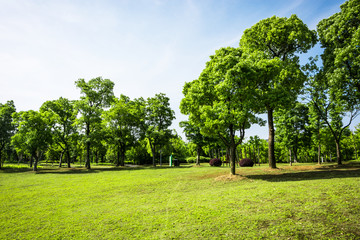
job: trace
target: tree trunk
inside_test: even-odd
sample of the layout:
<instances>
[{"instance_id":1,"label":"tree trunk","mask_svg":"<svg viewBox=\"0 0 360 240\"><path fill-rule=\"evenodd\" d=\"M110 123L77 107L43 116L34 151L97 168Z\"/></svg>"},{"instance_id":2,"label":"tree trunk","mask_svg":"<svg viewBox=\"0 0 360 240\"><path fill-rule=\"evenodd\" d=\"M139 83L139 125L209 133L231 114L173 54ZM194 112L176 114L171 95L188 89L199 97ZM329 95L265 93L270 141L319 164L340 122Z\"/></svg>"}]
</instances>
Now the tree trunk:
<instances>
[{"instance_id":1,"label":"tree trunk","mask_svg":"<svg viewBox=\"0 0 360 240\"><path fill-rule=\"evenodd\" d=\"M71 168L71 158L69 150L67 149L66 151L67 165L68 168Z\"/></svg>"},{"instance_id":2,"label":"tree trunk","mask_svg":"<svg viewBox=\"0 0 360 240\"><path fill-rule=\"evenodd\" d=\"M117 156L116 163L116 167L119 167L120 165L120 143L117 147Z\"/></svg>"},{"instance_id":3,"label":"tree trunk","mask_svg":"<svg viewBox=\"0 0 360 240\"><path fill-rule=\"evenodd\" d=\"M321 144L319 144L318 147L318 164L321 165Z\"/></svg>"},{"instance_id":4,"label":"tree trunk","mask_svg":"<svg viewBox=\"0 0 360 240\"><path fill-rule=\"evenodd\" d=\"M351 131L351 135L354 147L355 156L355 160L359 159L358 158L356 144L354 140L354 137L352 132Z\"/></svg>"},{"instance_id":5,"label":"tree trunk","mask_svg":"<svg viewBox=\"0 0 360 240\"><path fill-rule=\"evenodd\" d=\"M60 169L62 166L62 162L64 151L62 151L60 155L59 165Z\"/></svg>"},{"instance_id":6,"label":"tree trunk","mask_svg":"<svg viewBox=\"0 0 360 240\"><path fill-rule=\"evenodd\" d=\"M273 109L269 107L267 108L268 118L268 122L269 134L268 145L269 149L268 149L269 167L272 168L276 168L275 153L275 142L274 138L275 134L273 118Z\"/></svg>"},{"instance_id":7,"label":"tree trunk","mask_svg":"<svg viewBox=\"0 0 360 240\"><path fill-rule=\"evenodd\" d=\"M2 152L5 146L5 144L2 144L0 150L0 169L1 169L3 164L2 157Z\"/></svg>"},{"instance_id":8,"label":"tree trunk","mask_svg":"<svg viewBox=\"0 0 360 240\"><path fill-rule=\"evenodd\" d=\"M29 165L30 163L30 168L34 167L33 166L33 156L30 156L30 160Z\"/></svg>"},{"instance_id":9,"label":"tree trunk","mask_svg":"<svg viewBox=\"0 0 360 240\"><path fill-rule=\"evenodd\" d=\"M335 141L336 145L337 160L337 164L339 165L342 165L342 158L340 146L340 141L337 140Z\"/></svg>"},{"instance_id":10,"label":"tree trunk","mask_svg":"<svg viewBox=\"0 0 360 240\"><path fill-rule=\"evenodd\" d=\"M91 169L90 162L90 142L87 142L86 145L86 159L85 166L87 169Z\"/></svg>"},{"instance_id":11,"label":"tree trunk","mask_svg":"<svg viewBox=\"0 0 360 240\"><path fill-rule=\"evenodd\" d=\"M37 171L38 170L37 167L38 161L35 157L35 160L33 166L33 171Z\"/></svg>"},{"instance_id":12,"label":"tree trunk","mask_svg":"<svg viewBox=\"0 0 360 240\"><path fill-rule=\"evenodd\" d=\"M255 167L256 165L257 159L256 154L255 147L253 144L252 148L253 146L253 152Z\"/></svg>"},{"instance_id":13,"label":"tree trunk","mask_svg":"<svg viewBox=\"0 0 360 240\"><path fill-rule=\"evenodd\" d=\"M201 147L197 146L197 154L196 165L200 165L200 148Z\"/></svg>"},{"instance_id":14,"label":"tree trunk","mask_svg":"<svg viewBox=\"0 0 360 240\"><path fill-rule=\"evenodd\" d=\"M235 156L236 146L233 142L230 147L230 160L231 174L234 175L236 174L236 168L235 161L236 157Z\"/></svg>"},{"instance_id":15,"label":"tree trunk","mask_svg":"<svg viewBox=\"0 0 360 240\"><path fill-rule=\"evenodd\" d=\"M297 163L298 161L297 152L297 148L293 147L294 161L294 163Z\"/></svg>"},{"instance_id":16,"label":"tree trunk","mask_svg":"<svg viewBox=\"0 0 360 240\"><path fill-rule=\"evenodd\" d=\"M86 159L85 166L87 169L91 169L90 162L90 142L89 140L91 139L87 139L86 144ZM89 138L90 134L90 126L88 122L86 125L86 137Z\"/></svg>"},{"instance_id":17,"label":"tree trunk","mask_svg":"<svg viewBox=\"0 0 360 240\"><path fill-rule=\"evenodd\" d=\"M125 147L122 147L121 152L121 166L125 166Z\"/></svg>"},{"instance_id":18,"label":"tree trunk","mask_svg":"<svg viewBox=\"0 0 360 240\"><path fill-rule=\"evenodd\" d=\"M155 159L155 155L156 151L155 153L156 148L155 150L155 145L153 145L151 141L149 140L151 139L148 140L149 142L152 153L153 157L152 156L153 160L152 158L153 162L153 167L156 167Z\"/></svg>"},{"instance_id":19,"label":"tree trunk","mask_svg":"<svg viewBox=\"0 0 360 240\"><path fill-rule=\"evenodd\" d=\"M292 166L292 159L291 148L289 148L289 158L290 166Z\"/></svg>"},{"instance_id":20,"label":"tree trunk","mask_svg":"<svg viewBox=\"0 0 360 240\"><path fill-rule=\"evenodd\" d=\"M259 146L257 146L257 150L258 160L258 164L260 167L260 153Z\"/></svg>"}]
</instances>

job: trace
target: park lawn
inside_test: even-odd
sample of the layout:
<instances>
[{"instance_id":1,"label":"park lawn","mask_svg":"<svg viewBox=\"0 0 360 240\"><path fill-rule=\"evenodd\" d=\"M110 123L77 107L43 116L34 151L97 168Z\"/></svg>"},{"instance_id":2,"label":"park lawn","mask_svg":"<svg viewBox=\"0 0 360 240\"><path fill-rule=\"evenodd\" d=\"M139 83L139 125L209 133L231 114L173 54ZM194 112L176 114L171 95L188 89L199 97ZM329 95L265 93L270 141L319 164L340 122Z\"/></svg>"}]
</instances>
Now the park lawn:
<instances>
[{"instance_id":1,"label":"park lawn","mask_svg":"<svg viewBox=\"0 0 360 240\"><path fill-rule=\"evenodd\" d=\"M304 164L291 167L279 164L279 169L271 170L266 166L238 169L235 177L229 175L230 171L228 167L215 168L206 166L197 167L189 165L178 168L159 167L119 168L93 166L92 171L81 168L71 169L43 168L37 173L23 169L10 169L0 170L0 239L262 239L360 239L360 164L356 161L340 167L331 165L321 166Z\"/></svg>"}]
</instances>

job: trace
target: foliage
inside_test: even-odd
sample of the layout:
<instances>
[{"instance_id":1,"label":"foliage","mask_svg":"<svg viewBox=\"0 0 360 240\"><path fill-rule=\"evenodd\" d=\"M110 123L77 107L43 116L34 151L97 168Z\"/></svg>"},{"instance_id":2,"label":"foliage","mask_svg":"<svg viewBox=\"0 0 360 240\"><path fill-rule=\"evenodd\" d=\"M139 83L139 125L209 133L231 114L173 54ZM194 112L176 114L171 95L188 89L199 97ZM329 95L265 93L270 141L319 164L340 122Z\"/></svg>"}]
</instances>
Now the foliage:
<instances>
[{"instance_id":1,"label":"foliage","mask_svg":"<svg viewBox=\"0 0 360 240\"><path fill-rule=\"evenodd\" d=\"M0 169L2 168L3 160L2 155L3 157L3 151L5 148L10 142L15 130L15 126L12 124L13 118L12 120L12 116L16 111L15 106L13 101L6 101L8 102L4 104L0 103Z\"/></svg>"},{"instance_id":2,"label":"foliage","mask_svg":"<svg viewBox=\"0 0 360 240\"><path fill-rule=\"evenodd\" d=\"M67 161L67 166L70 167L72 149L74 148L74 142L78 140L78 135L75 123L77 118L78 111L75 107L75 102L61 97L57 100L47 101L41 106L40 111L48 120L48 124L50 125L51 129L52 136L54 143L58 145L66 155Z\"/></svg>"},{"instance_id":3,"label":"foliage","mask_svg":"<svg viewBox=\"0 0 360 240\"><path fill-rule=\"evenodd\" d=\"M174 111L170 108L170 104L169 99L165 94L161 93L155 95L155 97L148 98L146 102L145 113L146 114L145 121L145 137L147 138L151 151L153 159L153 166L156 166L155 158L156 156L157 150L161 150L162 145L166 145L172 136L170 129L167 129L171 126L173 118L175 120L175 115ZM157 149L158 146L161 149Z\"/></svg>"},{"instance_id":4,"label":"foliage","mask_svg":"<svg viewBox=\"0 0 360 240\"><path fill-rule=\"evenodd\" d=\"M97 125L101 124L101 115L105 107L109 107L112 102L114 98L113 91L114 83L110 80L99 77L89 80L87 83L84 79L80 79L75 82L76 86L80 89L82 95L76 105L81 115L79 123L85 131L85 136L84 141L86 145L86 168L90 169L90 152L91 142L96 141L96 136L99 136L95 130Z\"/></svg>"},{"instance_id":5,"label":"foliage","mask_svg":"<svg viewBox=\"0 0 360 240\"><path fill-rule=\"evenodd\" d=\"M358 56L360 55L360 24L359 20L360 6L360 0L349 0L340 6L341 11L333 15L326 19L321 20L317 25L317 29L322 47L324 48L324 54L322 55L323 65L327 78L347 95L355 95L358 99L360 96L360 60Z\"/></svg>"},{"instance_id":6,"label":"foliage","mask_svg":"<svg viewBox=\"0 0 360 240\"><path fill-rule=\"evenodd\" d=\"M184 97L181 102L180 107L182 113L189 115L189 121L200 128L200 133L210 137L215 137L220 138L226 147L230 149L231 173L235 175L235 150L238 145L242 143L245 135L245 129L249 128L251 124L261 122L252 112L248 96L251 92L255 78L255 71L249 63L244 57L241 49L228 47L217 50L207 63L205 68L198 79L185 84L183 91Z\"/></svg>"},{"instance_id":7,"label":"foliage","mask_svg":"<svg viewBox=\"0 0 360 240\"><path fill-rule=\"evenodd\" d=\"M186 160L187 163L197 163L198 159L197 157L187 157ZM210 158L208 157L200 156L199 158L199 162L209 162L210 160Z\"/></svg>"},{"instance_id":8,"label":"foliage","mask_svg":"<svg viewBox=\"0 0 360 240\"><path fill-rule=\"evenodd\" d=\"M196 151L197 155L196 162L197 165L200 165L200 152L202 151L202 147L205 146L208 140L202 133L201 135L201 130L199 126L196 125L196 124L189 121L183 121L178 125L183 128L186 136L189 141L196 145Z\"/></svg>"},{"instance_id":9,"label":"foliage","mask_svg":"<svg viewBox=\"0 0 360 240\"><path fill-rule=\"evenodd\" d=\"M217 158L214 158L209 161L210 166L220 167L222 165L222 161L221 160Z\"/></svg>"},{"instance_id":10,"label":"foliage","mask_svg":"<svg viewBox=\"0 0 360 240\"><path fill-rule=\"evenodd\" d=\"M17 128L16 134L12 136L12 143L16 150L19 152L30 154L35 159L33 171L37 171L37 165L43 156L49 145L52 141L52 137L50 128L48 124L48 120L44 115L36 111L30 110L28 111L22 111L18 113L14 113L13 116L14 120L13 121Z\"/></svg>"},{"instance_id":11,"label":"foliage","mask_svg":"<svg viewBox=\"0 0 360 240\"><path fill-rule=\"evenodd\" d=\"M103 116L108 129L108 135L111 140L116 146L117 150L116 165L119 166L124 166L125 160L126 151L138 141L142 136L142 127L145 116L145 103L143 99L136 99L132 101L130 98L122 94L119 99L115 98L115 99L108 111L104 112Z\"/></svg>"},{"instance_id":12,"label":"foliage","mask_svg":"<svg viewBox=\"0 0 360 240\"><path fill-rule=\"evenodd\" d=\"M259 112L266 112L268 116L269 136L269 167L276 168L274 139L275 133L273 122L273 112L295 101L301 89L306 78L304 74L300 71L299 58L295 55L298 53L304 53L316 44L317 39L315 31L311 31L295 14L288 18L280 18L275 16L260 21L249 29L245 30L240 41L240 48L249 55L253 55L255 59L254 63L259 66L256 72L257 78L257 87L254 95L255 99L253 106Z\"/></svg>"}]
</instances>

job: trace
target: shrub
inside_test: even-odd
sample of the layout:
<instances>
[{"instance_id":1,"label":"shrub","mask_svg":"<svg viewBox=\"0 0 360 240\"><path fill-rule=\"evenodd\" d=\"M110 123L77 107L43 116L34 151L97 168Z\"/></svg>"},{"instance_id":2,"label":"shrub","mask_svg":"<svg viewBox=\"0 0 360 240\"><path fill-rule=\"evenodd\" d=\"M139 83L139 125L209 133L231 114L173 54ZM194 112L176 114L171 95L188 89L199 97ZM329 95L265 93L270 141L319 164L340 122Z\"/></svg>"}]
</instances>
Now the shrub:
<instances>
[{"instance_id":1,"label":"shrub","mask_svg":"<svg viewBox=\"0 0 360 240\"><path fill-rule=\"evenodd\" d=\"M239 164L240 164L241 167L253 167L254 163L251 159L247 158L245 158L241 160Z\"/></svg>"},{"instance_id":2,"label":"shrub","mask_svg":"<svg viewBox=\"0 0 360 240\"><path fill-rule=\"evenodd\" d=\"M214 166L219 167L222 165L222 161L221 160L217 158L214 158L209 161L210 166Z\"/></svg>"},{"instance_id":3,"label":"shrub","mask_svg":"<svg viewBox=\"0 0 360 240\"><path fill-rule=\"evenodd\" d=\"M196 158L198 157L190 157L186 158L187 163L196 163ZM200 156L200 163L203 162L209 162L210 160L210 158L208 157Z\"/></svg>"}]
</instances>

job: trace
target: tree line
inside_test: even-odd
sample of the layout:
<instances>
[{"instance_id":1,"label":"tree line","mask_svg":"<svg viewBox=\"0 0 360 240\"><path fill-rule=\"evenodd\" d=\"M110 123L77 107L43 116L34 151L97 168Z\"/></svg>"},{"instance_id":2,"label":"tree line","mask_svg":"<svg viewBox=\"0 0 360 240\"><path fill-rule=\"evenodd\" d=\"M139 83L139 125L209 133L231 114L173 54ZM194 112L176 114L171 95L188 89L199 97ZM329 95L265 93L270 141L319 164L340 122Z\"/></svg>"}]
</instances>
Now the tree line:
<instances>
[{"instance_id":1,"label":"tree line","mask_svg":"<svg viewBox=\"0 0 360 240\"><path fill-rule=\"evenodd\" d=\"M331 133L331 138L335 142L337 163L342 164L341 142L352 121L359 114L360 74L360 31L359 24L360 0L350 0L341 5L341 12L319 22L316 30L310 30L295 14L288 18L275 16L260 21L250 28L244 31L237 48L229 47L216 50L207 63L199 78L185 84L183 91L184 97L181 102L180 108L182 113L188 115L189 119L184 125L189 137L200 147L203 139L201 135L220 139L228 150L231 164L231 173L235 175L235 166L237 155L237 149L242 143L245 137L245 130L254 124L264 125L264 120L259 118L259 114L266 114L269 132L268 145L268 160L270 168L276 168L275 147L275 140L286 146L296 157L300 147L300 142L307 143L318 148L318 159L320 159L323 143L322 136L325 130ZM314 47L319 41L325 52L321 55L322 65L318 68L316 58L310 58L307 64L301 66L299 55ZM349 121L344 124L343 119Z\"/></svg>"},{"instance_id":2,"label":"tree line","mask_svg":"<svg viewBox=\"0 0 360 240\"><path fill-rule=\"evenodd\" d=\"M357 156L357 143L359 131L351 132L348 128L359 112L360 77L360 37L359 22L360 0L350 0L341 5L341 11L319 22L316 30L310 30L295 14L288 18L274 16L260 21L244 32L237 47L226 47L215 51L198 78L184 85L180 109L189 119L180 123L189 142L185 143L177 133L169 128L175 116L169 104L169 98L161 93L147 99L140 98L132 100L126 96L115 97L113 93L114 83L108 79L97 78L89 80L80 79L74 83L81 92L80 100L59 99L45 102L37 112L33 110L17 112L12 101L0 105L1 125L0 154L1 163L13 153L17 159L28 158L35 171L40 160L53 158L64 159L68 166L74 161L84 159L85 168L91 169L91 161L112 161L116 166L124 165L126 157L139 163L151 163L155 166L159 157L173 155L183 158L196 155L196 161L199 165L202 156L222 158L231 163L231 173L235 174L236 161L244 156L249 156L260 164L268 161L270 168L276 168L276 163L282 161L319 161L336 158L338 164L342 164L344 154L349 159ZM245 144L246 130L256 123L262 126L267 123L270 137L267 141L251 136ZM317 56L310 58L306 64L301 65L299 55L306 52L319 43L324 50L320 64ZM267 120L260 118L258 114L266 114Z\"/></svg>"},{"instance_id":3,"label":"tree line","mask_svg":"<svg viewBox=\"0 0 360 240\"><path fill-rule=\"evenodd\" d=\"M169 99L165 94L161 93L147 99L139 98L131 100L128 96L122 95L118 98L114 96L113 91L114 83L110 80L99 77L87 81L80 79L74 83L81 90L81 96L79 100L71 100L64 98L44 102L38 111L33 110L16 112L14 101L9 101L5 104L0 104L1 126L1 153L13 153L20 162L23 157L28 157L31 165L36 172L38 163L44 159L60 159L60 167L63 158L69 168L72 162L75 162L77 158L84 158L84 164L87 169L91 169L91 160L104 162L105 155L117 166L124 166L126 152L141 163L145 163L152 155L152 165L156 165L155 159L161 150L166 154L177 153L177 148L183 148L180 136L169 128L175 116L174 112L170 107ZM8 151L3 151L6 146Z\"/></svg>"}]
</instances>

